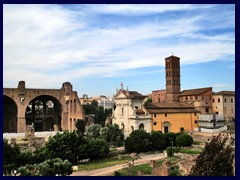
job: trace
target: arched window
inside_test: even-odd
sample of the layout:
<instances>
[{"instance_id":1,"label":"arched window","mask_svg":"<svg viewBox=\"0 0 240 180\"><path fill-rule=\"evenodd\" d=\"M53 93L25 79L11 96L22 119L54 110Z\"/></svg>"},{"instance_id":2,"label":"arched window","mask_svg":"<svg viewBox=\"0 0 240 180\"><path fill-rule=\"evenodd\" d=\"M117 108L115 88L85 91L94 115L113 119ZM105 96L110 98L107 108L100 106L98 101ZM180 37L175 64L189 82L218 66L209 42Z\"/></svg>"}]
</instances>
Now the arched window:
<instances>
[{"instance_id":1,"label":"arched window","mask_svg":"<svg viewBox=\"0 0 240 180\"><path fill-rule=\"evenodd\" d=\"M134 127L132 125L131 127L131 132L133 132L134 131Z\"/></svg>"},{"instance_id":2,"label":"arched window","mask_svg":"<svg viewBox=\"0 0 240 180\"><path fill-rule=\"evenodd\" d=\"M121 129L124 130L125 128L125 126L123 122L121 125Z\"/></svg>"},{"instance_id":3,"label":"arched window","mask_svg":"<svg viewBox=\"0 0 240 180\"><path fill-rule=\"evenodd\" d=\"M142 124L139 125L139 130L145 131L144 130L144 125Z\"/></svg>"}]
</instances>

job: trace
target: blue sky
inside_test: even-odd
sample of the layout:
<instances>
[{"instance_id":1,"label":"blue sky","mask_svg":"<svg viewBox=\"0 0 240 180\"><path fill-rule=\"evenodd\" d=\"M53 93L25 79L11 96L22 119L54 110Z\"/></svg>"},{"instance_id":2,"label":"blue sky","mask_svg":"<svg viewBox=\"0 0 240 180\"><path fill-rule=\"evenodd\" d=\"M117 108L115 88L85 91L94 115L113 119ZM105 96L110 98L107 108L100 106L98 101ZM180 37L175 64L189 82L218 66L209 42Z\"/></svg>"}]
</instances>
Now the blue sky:
<instances>
[{"instance_id":1,"label":"blue sky","mask_svg":"<svg viewBox=\"0 0 240 180\"><path fill-rule=\"evenodd\" d=\"M19 80L26 80L26 88L60 88L63 82L70 81L73 85L73 89L78 92L79 98L84 94L91 96L107 95L111 97L120 86L121 82L130 89L146 95L154 90L165 89L165 74L164 59L172 54L181 58L181 90L208 87L213 87L213 91L230 90L235 90L235 5L225 4L207 4L203 5L189 4L143 4L125 4L113 5L109 4L69 5L52 5L22 4L16 5L6 3L3 7L3 86L16 88Z\"/></svg>"}]
</instances>

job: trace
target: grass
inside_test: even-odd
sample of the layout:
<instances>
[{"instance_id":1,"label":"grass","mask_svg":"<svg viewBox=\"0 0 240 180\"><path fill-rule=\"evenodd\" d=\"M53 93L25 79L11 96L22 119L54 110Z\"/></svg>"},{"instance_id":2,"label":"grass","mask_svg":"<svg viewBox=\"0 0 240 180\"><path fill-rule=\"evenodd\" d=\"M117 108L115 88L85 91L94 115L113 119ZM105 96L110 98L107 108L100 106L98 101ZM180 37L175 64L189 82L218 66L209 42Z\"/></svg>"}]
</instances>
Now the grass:
<instances>
[{"instance_id":1,"label":"grass","mask_svg":"<svg viewBox=\"0 0 240 180\"><path fill-rule=\"evenodd\" d=\"M103 168L116 165L125 163L131 160L132 158L129 156L122 156L122 159L119 159L116 157L107 158L100 160L91 161L88 163L78 165L78 169L79 171L82 170L91 170L96 169Z\"/></svg>"},{"instance_id":2,"label":"grass","mask_svg":"<svg viewBox=\"0 0 240 180\"><path fill-rule=\"evenodd\" d=\"M202 153L199 151L187 149L180 149L179 153L180 151L180 153L193 154L198 154Z\"/></svg>"},{"instance_id":3,"label":"grass","mask_svg":"<svg viewBox=\"0 0 240 180\"><path fill-rule=\"evenodd\" d=\"M143 172L145 174L151 174L153 169L153 168L149 166L149 163L146 164L145 164L134 166L129 168L125 168L121 170L119 170L121 176L137 176L138 174L138 172Z\"/></svg>"},{"instance_id":4,"label":"grass","mask_svg":"<svg viewBox=\"0 0 240 180\"><path fill-rule=\"evenodd\" d=\"M194 140L193 143L195 145L201 145L202 141L200 141Z\"/></svg>"}]
</instances>

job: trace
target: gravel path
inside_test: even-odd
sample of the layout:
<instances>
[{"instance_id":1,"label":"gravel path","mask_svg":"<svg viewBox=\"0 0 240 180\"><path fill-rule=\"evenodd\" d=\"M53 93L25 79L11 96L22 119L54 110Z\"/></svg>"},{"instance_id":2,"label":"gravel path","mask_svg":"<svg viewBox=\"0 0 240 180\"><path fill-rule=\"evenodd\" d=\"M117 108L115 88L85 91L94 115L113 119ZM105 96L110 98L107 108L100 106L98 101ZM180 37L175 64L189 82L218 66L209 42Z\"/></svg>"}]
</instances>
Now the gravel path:
<instances>
[{"instance_id":1,"label":"gravel path","mask_svg":"<svg viewBox=\"0 0 240 180\"><path fill-rule=\"evenodd\" d=\"M74 172L70 175L73 176L108 176L112 174L113 172L121 169L125 167L127 167L127 163L123 163L123 164L113 166L99 169L92 170L86 171L80 171ZM149 160L157 160L165 158L164 154L163 153L160 153L156 154L149 154L143 155L138 159L134 161L134 165L138 165L148 163L151 161Z\"/></svg>"}]
</instances>

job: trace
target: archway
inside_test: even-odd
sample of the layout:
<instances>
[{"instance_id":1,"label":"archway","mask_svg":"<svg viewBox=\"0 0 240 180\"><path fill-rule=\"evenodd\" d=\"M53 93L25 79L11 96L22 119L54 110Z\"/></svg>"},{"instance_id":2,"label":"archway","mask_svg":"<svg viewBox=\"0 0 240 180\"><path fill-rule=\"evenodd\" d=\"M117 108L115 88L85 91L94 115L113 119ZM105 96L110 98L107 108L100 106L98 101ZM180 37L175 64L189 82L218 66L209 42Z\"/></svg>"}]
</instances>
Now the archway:
<instances>
[{"instance_id":1,"label":"archway","mask_svg":"<svg viewBox=\"0 0 240 180\"><path fill-rule=\"evenodd\" d=\"M166 133L170 132L171 123L167 121L165 121L164 123L163 121L162 128L164 133Z\"/></svg>"},{"instance_id":2,"label":"archway","mask_svg":"<svg viewBox=\"0 0 240 180\"><path fill-rule=\"evenodd\" d=\"M145 131L144 130L144 125L142 124L139 125L139 130Z\"/></svg>"},{"instance_id":3,"label":"archway","mask_svg":"<svg viewBox=\"0 0 240 180\"><path fill-rule=\"evenodd\" d=\"M16 104L14 100L7 96L3 95L3 132L17 132L17 113L18 109Z\"/></svg>"},{"instance_id":4,"label":"archway","mask_svg":"<svg viewBox=\"0 0 240 180\"><path fill-rule=\"evenodd\" d=\"M62 106L60 102L54 97L46 95L41 95L31 100L26 109L25 114L26 121L26 125L32 124L34 127L35 132L39 131L57 131L62 128L61 127L62 111Z\"/></svg>"}]
</instances>

